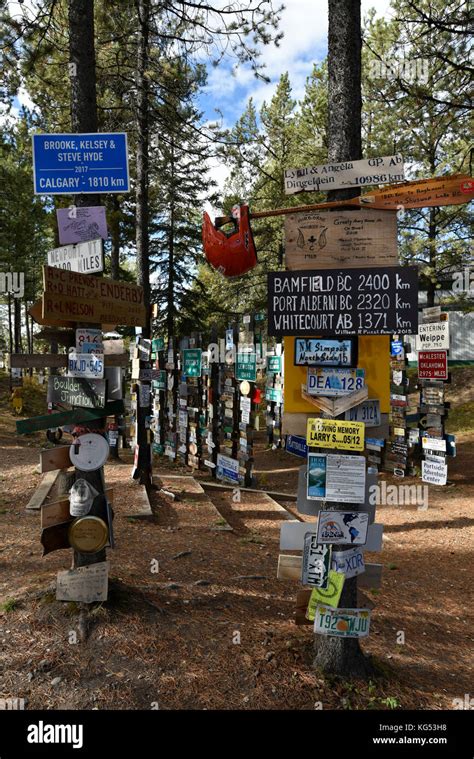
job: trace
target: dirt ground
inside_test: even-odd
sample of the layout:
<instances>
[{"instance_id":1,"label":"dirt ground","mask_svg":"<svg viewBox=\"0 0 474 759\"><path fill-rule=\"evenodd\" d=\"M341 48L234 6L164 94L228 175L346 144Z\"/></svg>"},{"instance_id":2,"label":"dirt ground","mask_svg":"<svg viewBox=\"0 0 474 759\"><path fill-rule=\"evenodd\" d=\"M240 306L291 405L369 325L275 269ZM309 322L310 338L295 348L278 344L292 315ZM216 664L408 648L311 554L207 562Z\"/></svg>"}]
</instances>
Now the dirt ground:
<instances>
[{"instance_id":1,"label":"dirt ground","mask_svg":"<svg viewBox=\"0 0 474 759\"><path fill-rule=\"evenodd\" d=\"M25 698L26 709L318 709L452 709L454 699L472 691L473 634L468 611L471 605L473 528L474 432L457 432L457 458L450 460L449 486L429 489L429 509L423 512L411 506L378 508L377 519L386 525L383 551L369 558L384 565L381 589L366 592L375 603L370 636L361 642L365 652L372 655L382 674L367 683L324 677L312 668L314 637L311 626L296 627L293 614L298 582L276 580L280 525L288 513L256 494L243 494L241 502L233 502L231 492L184 492L176 502L153 495L154 518L140 519L135 516L140 505L140 490L130 478L131 454L122 451L122 461L106 465L106 483L114 488L116 551L109 550L111 585L109 602L93 607L84 643L78 605L56 602L54 592L56 571L70 567L71 552L62 550L41 558L40 515L24 508L41 479L36 469L45 434L15 437L12 415L2 406L0 413L0 627L0 697ZM268 450L263 439L256 445L256 472L261 488L294 494L300 460L281 450ZM172 478L191 471L156 460L154 471L166 487L181 492L182 482ZM291 511L296 504L283 498L279 501Z\"/></svg>"}]
</instances>

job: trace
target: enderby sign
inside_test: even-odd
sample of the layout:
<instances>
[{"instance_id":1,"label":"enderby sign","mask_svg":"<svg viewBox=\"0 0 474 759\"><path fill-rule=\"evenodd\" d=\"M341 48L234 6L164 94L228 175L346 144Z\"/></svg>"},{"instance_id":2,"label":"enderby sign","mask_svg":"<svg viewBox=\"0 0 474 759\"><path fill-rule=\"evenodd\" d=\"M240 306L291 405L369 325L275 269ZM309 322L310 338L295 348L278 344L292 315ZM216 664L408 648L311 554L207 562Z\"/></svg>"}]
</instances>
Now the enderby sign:
<instances>
[{"instance_id":1,"label":"enderby sign","mask_svg":"<svg viewBox=\"0 0 474 759\"><path fill-rule=\"evenodd\" d=\"M332 335L416 334L418 329L418 273L415 267L394 267L377 268L333 269L291 272L273 272L268 274L268 334L272 336Z\"/></svg>"},{"instance_id":2,"label":"enderby sign","mask_svg":"<svg viewBox=\"0 0 474 759\"><path fill-rule=\"evenodd\" d=\"M134 326L144 326L146 322L143 288L132 284L45 266L43 269L44 291L42 299L43 318L62 319L75 322L80 321L102 324L120 324Z\"/></svg>"}]
</instances>

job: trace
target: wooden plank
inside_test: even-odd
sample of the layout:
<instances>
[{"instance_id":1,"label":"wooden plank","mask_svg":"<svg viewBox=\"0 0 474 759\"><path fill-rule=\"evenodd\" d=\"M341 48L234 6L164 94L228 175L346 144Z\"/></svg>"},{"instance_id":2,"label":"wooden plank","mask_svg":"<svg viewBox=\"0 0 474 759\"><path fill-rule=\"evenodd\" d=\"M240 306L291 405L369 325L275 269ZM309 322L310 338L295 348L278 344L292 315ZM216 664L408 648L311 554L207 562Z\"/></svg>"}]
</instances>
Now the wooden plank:
<instances>
[{"instance_id":1,"label":"wooden plank","mask_svg":"<svg viewBox=\"0 0 474 759\"><path fill-rule=\"evenodd\" d=\"M45 429L76 423L85 422L110 416L122 414L124 411L124 404L122 400L115 400L107 403L104 409L77 409L70 411L59 412L17 421L16 426L17 434L28 434Z\"/></svg>"},{"instance_id":2,"label":"wooden plank","mask_svg":"<svg viewBox=\"0 0 474 759\"><path fill-rule=\"evenodd\" d=\"M397 244L397 230L396 213L392 211L374 210L369 208L358 211L342 210L338 212L320 211L310 211L306 213L290 214L285 217L285 259L287 269L292 270L335 268L347 266L358 267L398 265Z\"/></svg>"},{"instance_id":3,"label":"wooden plank","mask_svg":"<svg viewBox=\"0 0 474 759\"><path fill-rule=\"evenodd\" d=\"M33 319L36 323L42 326L61 327L70 327L72 326L70 321L63 320L57 319L44 319L42 315L43 311L42 304L42 298L33 304L30 308L28 312Z\"/></svg>"},{"instance_id":4,"label":"wooden plank","mask_svg":"<svg viewBox=\"0 0 474 759\"><path fill-rule=\"evenodd\" d=\"M70 506L69 497L65 497L57 501L45 504L43 503L41 507L41 528L44 529L75 519L70 514ZM112 504L114 499L114 493L113 488L107 488L105 493L109 502Z\"/></svg>"},{"instance_id":5,"label":"wooden plank","mask_svg":"<svg viewBox=\"0 0 474 759\"><path fill-rule=\"evenodd\" d=\"M133 284L69 271L48 266L43 266L44 291L42 300L43 306L42 317L74 321L86 321L92 323L115 323L133 326L144 326L146 322L143 288Z\"/></svg>"},{"instance_id":6,"label":"wooden plank","mask_svg":"<svg viewBox=\"0 0 474 759\"><path fill-rule=\"evenodd\" d=\"M67 368L68 364L68 354L9 354L10 366L13 368L29 368L38 369L51 367L52 368ZM109 354L104 356L105 367L127 367L129 362L129 357L126 352L121 354Z\"/></svg>"},{"instance_id":7,"label":"wooden plank","mask_svg":"<svg viewBox=\"0 0 474 759\"><path fill-rule=\"evenodd\" d=\"M41 508L41 506L49 493L58 475L58 470L46 473L41 482L34 492L25 508L28 510L37 510Z\"/></svg>"},{"instance_id":8,"label":"wooden plank","mask_svg":"<svg viewBox=\"0 0 474 759\"><path fill-rule=\"evenodd\" d=\"M41 473L64 469L66 469L72 466L69 454L70 446L66 445L67 446L58 446L54 448L41 450L40 453L40 469Z\"/></svg>"},{"instance_id":9,"label":"wooden plank","mask_svg":"<svg viewBox=\"0 0 474 759\"><path fill-rule=\"evenodd\" d=\"M277 574L277 579L284 580L301 580L302 566L302 555L297 555L279 554ZM358 586L365 589L375 589L380 587L381 583L383 565L366 563L365 566L365 572L357 576L358 582Z\"/></svg>"}]
</instances>

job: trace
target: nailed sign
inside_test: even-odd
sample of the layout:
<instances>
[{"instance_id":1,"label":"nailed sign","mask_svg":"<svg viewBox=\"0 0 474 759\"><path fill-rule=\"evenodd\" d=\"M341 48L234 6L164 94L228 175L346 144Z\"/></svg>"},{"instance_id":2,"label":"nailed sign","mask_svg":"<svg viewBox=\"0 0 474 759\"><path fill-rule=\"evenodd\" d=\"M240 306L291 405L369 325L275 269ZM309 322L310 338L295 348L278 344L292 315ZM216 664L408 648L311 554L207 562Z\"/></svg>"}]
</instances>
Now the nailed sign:
<instances>
[{"instance_id":1,"label":"nailed sign","mask_svg":"<svg viewBox=\"0 0 474 759\"><path fill-rule=\"evenodd\" d=\"M268 274L268 334L274 336L325 335L416 334L418 329L418 275L416 267L389 267L365 269L332 269L297 272L273 272Z\"/></svg>"},{"instance_id":2,"label":"nailed sign","mask_svg":"<svg viewBox=\"0 0 474 759\"><path fill-rule=\"evenodd\" d=\"M337 212L319 211L291 214L285 217L285 254L286 266L288 270L329 268L348 265L352 267L387 266L398 265L396 212L364 209L359 211L345 210Z\"/></svg>"},{"instance_id":3,"label":"nailed sign","mask_svg":"<svg viewBox=\"0 0 474 759\"><path fill-rule=\"evenodd\" d=\"M420 379L448 380L448 373L447 350L442 350L440 351L418 351L418 375Z\"/></svg>"},{"instance_id":4,"label":"nailed sign","mask_svg":"<svg viewBox=\"0 0 474 759\"><path fill-rule=\"evenodd\" d=\"M378 399L369 399L350 409L345 412L345 419L348 421L364 422L366 427L377 427L381 425L380 402Z\"/></svg>"},{"instance_id":5,"label":"nailed sign","mask_svg":"<svg viewBox=\"0 0 474 759\"><path fill-rule=\"evenodd\" d=\"M106 220L106 210L104 206L97 206L81 207L75 206L72 208L62 208L56 210L59 239L60 245L74 244L95 239L99 237L107 240L108 234Z\"/></svg>"},{"instance_id":6,"label":"nailed sign","mask_svg":"<svg viewBox=\"0 0 474 759\"><path fill-rule=\"evenodd\" d=\"M48 252L48 264L53 267L65 269L86 274L103 271L103 259L102 238L89 241L57 248Z\"/></svg>"},{"instance_id":7,"label":"nailed sign","mask_svg":"<svg viewBox=\"0 0 474 759\"><path fill-rule=\"evenodd\" d=\"M295 351L294 364L297 366L332 366L336 367L353 366L356 360L357 347L355 338L349 338L344 340L330 339L298 338L295 339Z\"/></svg>"},{"instance_id":8,"label":"nailed sign","mask_svg":"<svg viewBox=\"0 0 474 759\"><path fill-rule=\"evenodd\" d=\"M285 194L293 194L304 191L324 191L354 187L361 187L379 184L386 184L392 182L402 182L404 178L404 165L402 156L398 155L314 166L298 169L287 169L284 173L284 182Z\"/></svg>"},{"instance_id":9,"label":"nailed sign","mask_svg":"<svg viewBox=\"0 0 474 759\"><path fill-rule=\"evenodd\" d=\"M256 353L250 353L238 352L236 358L236 379L243 382L244 380L254 382L256 381Z\"/></svg>"},{"instance_id":10,"label":"nailed sign","mask_svg":"<svg viewBox=\"0 0 474 759\"><path fill-rule=\"evenodd\" d=\"M348 609L334 608L320 604L316 609L314 627L314 632L320 634L338 637L359 638L368 636L370 624L370 609Z\"/></svg>"},{"instance_id":11,"label":"nailed sign","mask_svg":"<svg viewBox=\"0 0 474 759\"><path fill-rule=\"evenodd\" d=\"M202 349L183 349L183 372L186 377L201 377Z\"/></svg>"},{"instance_id":12,"label":"nailed sign","mask_svg":"<svg viewBox=\"0 0 474 759\"><path fill-rule=\"evenodd\" d=\"M308 453L307 496L308 500L322 500L341 503L365 503L366 463L364 456L357 456Z\"/></svg>"},{"instance_id":13,"label":"nailed sign","mask_svg":"<svg viewBox=\"0 0 474 759\"><path fill-rule=\"evenodd\" d=\"M327 545L317 543L316 534L312 532L305 533L302 566L302 583L308 585L321 588L327 588L331 556L331 547Z\"/></svg>"},{"instance_id":14,"label":"nailed sign","mask_svg":"<svg viewBox=\"0 0 474 759\"><path fill-rule=\"evenodd\" d=\"M344 420L337 420L317 418L307 419L307 443L309 447L331 448L360 451L364 450L364 441L365 427L364 423L356 422L348 422Z\"/></svg>"},{"instance_id":15,"label":"nailed sign","mask_svg":"<svg viewBox=\"0 0 474 759\"><path fill-rule=\"evenodd\" d=\"M127 283L45 266L43 270L44 287L45 291L42 298L43 310L43 318L59 318L71 321L85 321L104 324L121 324L135 326L144 326L146 322L143 288Z\"/></svg>"},{"instance_id":16,"label":"nailed sign","mask_svg":"<svg viewBox=\"0 0 474 759\"><path fill-rule=\"evenodd\" d=\"M429 349L438 350L449 350L449 322L440 322L436 323L419 324L418 333L416 337L416 350L424 350Z\"/></svg>"},{"instance_id":17,"label":"nailed sign","mask_svg":"<svg viewBox=\"0 0 474 759\"><path fill-rule=\"evenodd\" d=\"M47 399L48 403L64 403L85 408L103 408L105 405L105 388L106 382L102 379L89 379L60 376L51 376L48 380L48 386Z\"/></svg>"},{"instance_id":18,"label":"nailed sign","mask_svg":"<svg viewBox=\"0 0 474 759\"><path fill-rule=\"evenodd\" d=\"M72 350L68 355L68 377L94 378L101 379L104 374L104 357L103 353L78 353Z\"/></svg>"},{"instance_id":19,"label":"nailed sign","mask_svg":"<svg viewBox=\"0 0 474 759\"><path fill-rule=\"evenodd\" d=\"M365 370L361 369L309 367L307 371L307 382L306 387L308 395L321 396L341 396L350 394L365 387Z\"/></svg>"},{"instance_id":20,"label":"nailed sign","mask_svg":"<svg viewBox=\"0 0 474 759\"><path fill-rule=\"evenodd\" d=\"M362 545L366 543L369 513L365 512L320 511L317 532L317 538L319 543Z\"/></svg>"}]
</instances>

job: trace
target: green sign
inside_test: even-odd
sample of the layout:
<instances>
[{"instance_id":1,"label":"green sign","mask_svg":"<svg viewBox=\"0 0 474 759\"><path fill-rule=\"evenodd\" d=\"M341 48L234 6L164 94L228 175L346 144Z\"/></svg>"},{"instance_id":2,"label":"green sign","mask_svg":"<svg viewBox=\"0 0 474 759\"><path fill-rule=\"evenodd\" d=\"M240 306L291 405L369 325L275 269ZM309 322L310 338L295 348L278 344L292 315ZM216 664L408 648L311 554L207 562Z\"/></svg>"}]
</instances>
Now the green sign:
<instances>
[{"instance_id":1,"label":"green sign","mask_svg":"<svg viewBox=\"0 0 474 759\"><path fill-rule=\"evenodd\" d=\"M281 372L282 368L281 356L267 356L267 373L277 374Z\"/></svg>"},{"instance_id":2,"label":"green sign","mask_svg":"<svg viewBox=\"0 0 474 759\"><path fill-rule=\"evenodd\" d=\"M281 403L282 399L282 393L280 389L270 388L272 387L268 387L267 386L265 395L266 399L272 402Z\"/></svg>"},{"instance_id":3,"label":"green sign","mask_svg":"<svg viewBox=\"0 0 474 759\"><path fill-rule=\"evenodd\" d=\"M187 377L201 377L202 353L202 349L183 349L183 374Z\"/></svg>"},{"instance_id":4,"label":"green sign","mask_svg":"<svg viewBox=\"0 0 474 759\"><path fill-rule=\"evenodd\" d=\"M167 386L167 381L166 370L159 370L158 377L152 380L152 386L154 390L166 390Z\"/></svg>"},{"instance_id":5,"label":"green sign","mask_svg":"<svg viewBox=\"0 0 474 759\"><path fill-rule=\"evenodd\" d=\"M256 382L256 353L237 353L236 360L236 379L240 381L246 381Z\"/></svg>"},{"instance_id":6,"label":"green sign","mask_svg":"<svg viewBox=\"0 0 474 759\"><path fill-rule=\"evenodd\" d=\"M161 337L159 338L152 339L152 344L151 348L153 352L163 351L165 348L164 338Z\"/></svg>"},{"instance_id":7,"label":"green sign","mask_svg":"<svg viewBox=\"0 0 474 759\"><path fill-rule=\"evenodd\" d=\"M163 454L164 452L164 447L162 444L154 443L152 445L152 449L153 453L159 454Z\"/></svg>"},{"instance_id":8,"label":"green sign","mask_svg":"<svg viewBox=\"0 0 474 759\"><path fill-rule=\"evenodd\" d=\"M256 313L254 318L256 322L264 321L266 317L266 314L264 313L258 313L257 315Z\"/></svg>"},{"instance_id":9,"label":"green sign","mask_svg":"<svg viewBox=\"0 0 474 759\"><path fill-rule=\"evenodd\" d=\"M16 428L18 434L29 434L38 431L66 425L84 422L102 418L107 416L118 415L124 413L124 405L123 400L108 401L103 409L93 409L79 408L74 410L55 413L17 421Z\"/></svg>"}]
</instances>

